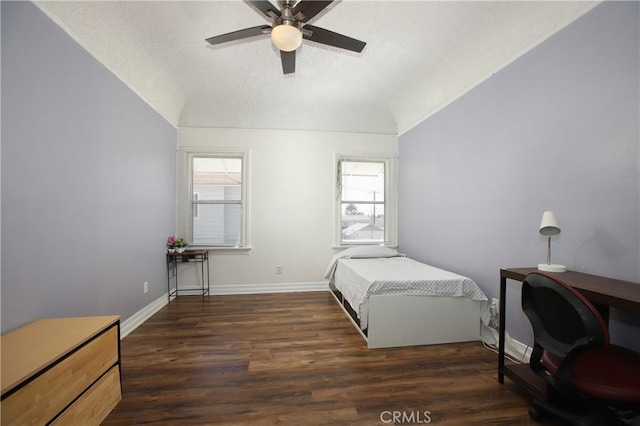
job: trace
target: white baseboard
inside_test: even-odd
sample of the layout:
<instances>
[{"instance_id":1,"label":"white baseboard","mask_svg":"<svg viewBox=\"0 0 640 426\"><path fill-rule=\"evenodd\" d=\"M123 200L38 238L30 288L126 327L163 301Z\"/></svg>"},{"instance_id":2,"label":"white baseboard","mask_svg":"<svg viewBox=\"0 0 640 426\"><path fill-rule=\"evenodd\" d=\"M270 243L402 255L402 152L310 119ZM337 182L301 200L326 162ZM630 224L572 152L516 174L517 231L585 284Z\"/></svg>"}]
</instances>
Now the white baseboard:
<instances>
[{"instance_id":1,"label":"white baseboard","mask_svg":"<svg viewBox=\"0 0 640 426\"><path fill-rule=\"evenodd\" d=\"M507 331L505 337L505 353L513 360L523 363L528 363L532 351L532 347L517 340L511 337ZM486 327L482 329L481 335L481 339L486 346L496 351L498 350L498 331L492 328Z\"/></svg>"},{"instance_id":2,"label":"white baseboard","mask_svg":"<svg viewBox=\"0 0 640 426\"><path fill-rule=\"evenodd\" d=\"M145 307L121 323L120 330L120 338L122 339L138 327L168 303L167 294L165 293Z\"/></svg>"},{"instance_id":3,"label":"white baseboard","mask_svg":"<svg viewBox=\"0 0 640 426\"><path fill-rule=\"evenodd\" d=\"M257 294L292 292L321 291L327 291L329 288L327 282L307 282L305 283L289 283L267 284L233 285L223 285L210 287L210 295ZM120 338L123 339L163 307L168 304L167 292L121 323L120 330Z\"/></svg>"},{"instance_id":4,"label":"white baseboard","mask_svg":"<svg viewBox=\"0 0 640 426\"><path fill-rule=\"evenodd\" d=\"M328 282L306 282L304 283L287 283L265 284L228 285L218 285L210 287L210 296L220 295L249 294L275 293L292 292L323 291L329 291Z\"/></svg>"},{"instance_id":5,"label":"white baseboard","mask_svg":"<svg viewBox=\"0 0 640 426\"><path fill-rule=\"evenodd\" d=\"M513 358L523 363L529 363L530 355L531 357L532 347L510 337L507 340L505 337L505 352Z\"/></svg>"}]
</instances>

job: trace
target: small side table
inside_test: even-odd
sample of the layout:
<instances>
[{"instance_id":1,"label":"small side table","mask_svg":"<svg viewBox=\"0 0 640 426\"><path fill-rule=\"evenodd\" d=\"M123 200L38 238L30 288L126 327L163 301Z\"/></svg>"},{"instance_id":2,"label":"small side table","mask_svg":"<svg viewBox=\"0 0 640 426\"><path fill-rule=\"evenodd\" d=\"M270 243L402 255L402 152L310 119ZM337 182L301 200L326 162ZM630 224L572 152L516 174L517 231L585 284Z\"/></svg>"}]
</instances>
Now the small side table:
<instances>
[{"instance_id":1,"label":"small side table","mask_svg":"<svg viewBox=\"0 0 640 426\"><path fill-rule=\"evenodd\" d=\"M209 279L210 275L208 250L191 250L180 253L166 253L167 270L168 300L171 303L171 296L178 297L179 293L187 293L191 295L197 294L202 294L203 302L206 295L210 295L210 284ZM188 263L190 262L196 262L201 264L201 268L202 287L178 289L178 265L181 263ZM172 281L175 282L175 288L172 292L171 287ZM176 270L173 279L171 273L172 269ZM206 275L205 272L205 263L206 265Z\"/></svg>"}]
</instances>

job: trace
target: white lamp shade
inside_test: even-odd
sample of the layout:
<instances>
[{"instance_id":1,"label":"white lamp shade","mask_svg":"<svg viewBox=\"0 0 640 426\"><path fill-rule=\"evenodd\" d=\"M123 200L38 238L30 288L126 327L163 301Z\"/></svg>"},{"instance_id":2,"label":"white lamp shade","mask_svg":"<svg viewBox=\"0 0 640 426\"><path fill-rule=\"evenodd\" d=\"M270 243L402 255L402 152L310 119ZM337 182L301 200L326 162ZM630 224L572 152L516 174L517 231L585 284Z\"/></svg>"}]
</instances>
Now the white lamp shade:
<instances>
[{"instance_id":1,"label":"white lamp shade","mask_svg":"<svg viewBox=\"0 0 640 426\"><path fill-rule=\"evenodd\" d=\"M543 213L542 220L540 226L539 232L544 236L549 237L558 235L561 231L558 225L556 217L552 211L546 211Z\"/></svg>"},{"instance_id":2,"label":"white lamp shade","mask_svg":"<svg viewBox=\"0 0 640 426\"><path fill-rule=\"evenodd\" d=\"M281 24L273 28L271 32L271 38L273 43L279 50L287 52L296 50L302 44L302 33L296 26Z\"/></svg>"}]
</instances>

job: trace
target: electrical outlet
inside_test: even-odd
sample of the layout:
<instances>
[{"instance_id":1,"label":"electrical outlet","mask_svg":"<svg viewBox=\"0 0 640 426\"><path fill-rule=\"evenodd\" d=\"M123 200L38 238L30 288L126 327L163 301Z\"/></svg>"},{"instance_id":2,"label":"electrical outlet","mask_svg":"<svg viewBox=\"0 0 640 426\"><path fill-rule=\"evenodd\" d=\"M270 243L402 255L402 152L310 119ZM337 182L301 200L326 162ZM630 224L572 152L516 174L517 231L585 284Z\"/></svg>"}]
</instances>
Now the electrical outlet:
<instances>
[{"instance_id":1,"label":"electrical outlet","mask_svg":"<svg viewBox=\"0 0 640 426\"><path fill-rule=\"evenodd\" d=\"M276 265L276 274L282 274L282 266L280 265Z\"/></svg>"},{"instance_id":2,"label":"electrical outlet","mask_svg":"<svg viewBox=\"0 0 640 426\"><path fill-rule=\"evenodd\" d=\"M143 291L145 294L148 293L149 287L148 289L149 284L148 281L145 281L143 284Z\"/></svg>"}]
</instances>

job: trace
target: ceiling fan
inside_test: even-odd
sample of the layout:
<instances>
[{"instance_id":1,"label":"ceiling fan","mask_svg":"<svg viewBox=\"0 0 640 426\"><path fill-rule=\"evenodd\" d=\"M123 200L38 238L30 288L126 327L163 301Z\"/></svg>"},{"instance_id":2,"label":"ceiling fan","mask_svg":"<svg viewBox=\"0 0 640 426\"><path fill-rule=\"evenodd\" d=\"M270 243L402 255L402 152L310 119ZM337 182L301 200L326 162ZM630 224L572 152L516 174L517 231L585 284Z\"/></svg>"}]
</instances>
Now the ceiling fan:
<instances>
[{"instance_id":1,"label":"ceiling fan","mask_svg":"<svg viewBox=\"0 0 640 426\"><path fill-rule=\"evenodd\" d=\"M271 21L272 25L262 25L212 37L205 39L208 43L215 45L256 36L271 34L271 39L275 46L280 50L283 74L295 73L295 51L301 44L303 38L312 41L360 53L367 43L321 28L306 23L317 15L334 1L304 0L296 3L296 0L278 0L280 10L267 0L246 1Z\"/></svg>"}]
</instances>

